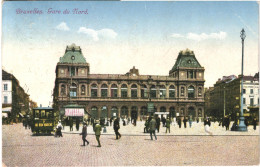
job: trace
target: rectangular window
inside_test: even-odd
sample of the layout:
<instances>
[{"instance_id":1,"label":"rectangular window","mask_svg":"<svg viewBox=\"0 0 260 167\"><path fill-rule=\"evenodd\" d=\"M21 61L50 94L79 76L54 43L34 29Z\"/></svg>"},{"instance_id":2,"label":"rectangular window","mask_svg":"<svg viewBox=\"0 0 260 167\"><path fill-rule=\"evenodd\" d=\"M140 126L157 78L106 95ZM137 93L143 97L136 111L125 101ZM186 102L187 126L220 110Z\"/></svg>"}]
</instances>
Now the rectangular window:
<instances>
[{"instance_id":1,"label":"rectangular window","mask_svg":"<svg viewBox=\"0 0 260 167\"><path fill-rule=\"evenodd\" d=\"M107 97L107 89L101 89L101 97Z\"/></svg>"},{"instance_id":2,"label":"rectangular window","mask_svg":"<svg viewBox=\"0 0 260 167\"><path fill-rule=\"evenodd\" d=\"M246 89L243 89L243 94L246 94Z\"/></svg>"},{"instance_id":3,"label":"rectangular window","mask_svg":"<svg viewBox=\"0 0 260 167\"><path fill-rule=\"evenodd\" d=\"M173 89L171 90L170 88L169 93L169 97L171 98L175 98L175 90Z\"/></svg>"},{"instance_id":4,"label":"rectangular window","mask_svg":"<svg viewBox=\"0 0 260 167\"><path fill-rule=\"evenodd\" d=\"M91 89L91 97L97 97L97 89Z\"/></svg>"},{"instance_id":5,"label":"rectangular window","mask_svg":"<svg viewBox=\"0 0 260 167\"><path fill-rule=\"evenodd\" d=\"M71 67L71 76L75 76L75 67Z\"/></svg>"},{"instance_id":6,"label":"rectangular window","mask_svg":"<svg viewBox=\"0 0 260 167\"><path fill-rule=\"evenodd\" d=\"M254 93L252 88L251 90L250 88L250 94L253 94Z\"/></svg>"},{"instance_id":7,"label":"rectangular window","mask_svg":"<svg viewBox=\"0 0 260 167\"><path fill-rule=\"evenodd\" d=\"M137 89L131 89L131 97L136 98L137 96Z\"/></svg>"},{"instance_id":8,"label":"rectangular window","mask_svg":"<svg viewBox=\"0 0 260 167\"><path fill-rule=\"evenodd\" d=\"M250 106L254 106L254 98L250 98Z\"/></svg>"},{"instance_id":9,"label":"rectangular window","mask_svg":"<svg viewBox=\"0 0 260 167\"><path fill-rule=\"evenodd\" d=\"M151 94L151 98L156 98L156 90L154 89L155 90L151 89L150 96Z\"/></svg>"},{"instance_id":10,"label":"rectangular window","mask_svg":"<svg viewBox=\"0 0 260 167\"><path fill-rule=\"evenodd\" d=\"M4 103L8 103L8 96L4 96Z\"/></svg>"},{"instance_id":11,"label":"rectangular window","mask_svg":"<svg viewBox=\"0 0 260 167\"><path fill-rule=\"evenodd\" d=\"M4 90L7 91L8 89L8 84L4 84Z\"/></svg>"},{"instance_id":12,"label":"rectangular window","mask_svg":"<svg viewBox=\"0 0 260 167\"><path fill-rule=\"evenodd\" d=\"M160 92L160 98L165 98L166 96L166 90L164 89L162 90L160 90L159 94Z\"/></svg>"},{"instance_id":13,"label":"rectangular window","mask_svg":"<svg viewBox=\"0 0 260 167\"><path fill-rule=\"evenodd\" d=\"M111 97L117 97L117 89L113 89L112 87L111 92Z\"/></svg>"},{"instance_id":14,"label":"rectangular window","mask_svg":"<svg viewBox=\"0 0 260 167\"><path fill-rule=\"evenodd\" d=\"M246 98L243 98L243 104L246 104Z\"/></svg>"}]
</instances>

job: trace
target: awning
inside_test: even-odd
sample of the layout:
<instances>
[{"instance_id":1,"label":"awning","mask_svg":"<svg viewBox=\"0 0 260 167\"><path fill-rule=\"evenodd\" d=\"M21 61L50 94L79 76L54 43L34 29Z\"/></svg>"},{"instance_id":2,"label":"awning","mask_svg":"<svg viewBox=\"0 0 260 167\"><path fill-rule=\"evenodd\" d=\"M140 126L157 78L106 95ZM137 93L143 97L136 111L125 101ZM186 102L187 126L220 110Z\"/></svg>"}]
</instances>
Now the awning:
<instances>
[{"instance_id":1,"label":"awning","mask_svg":"<svg viewBox=\"0 0 260 167\"><path fill-rule=\"evenodd\" d=\"M11 112L12 108L13 107L4 107L6 108L2 108L2 112Z\"/></svg>"}]
</instances>

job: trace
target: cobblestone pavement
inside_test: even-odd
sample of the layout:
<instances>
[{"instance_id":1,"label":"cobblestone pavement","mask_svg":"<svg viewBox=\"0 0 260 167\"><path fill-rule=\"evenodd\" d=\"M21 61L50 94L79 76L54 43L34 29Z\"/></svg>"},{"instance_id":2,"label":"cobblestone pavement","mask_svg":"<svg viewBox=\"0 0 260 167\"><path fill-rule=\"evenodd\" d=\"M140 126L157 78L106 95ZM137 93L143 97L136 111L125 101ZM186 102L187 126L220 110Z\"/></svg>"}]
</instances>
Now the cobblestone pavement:
<instances>
[{"instance_id":1,"label":"cobblestone pavement","mask_svg":"<svg viewBox=\"0 0 260 167\"><path fill-rule=\"evenodd\" d=\"M87 138L91 143L87 146L83 147L81 138L78 134L64 133L64 137L56 138L53 136L33 136L30 130L25 130L21 124L5 125L2 128L2 156L3 166L124 166L128 165L133 166L184 166L201 165L199 166L212 165L216 166L225 165L231 166L238 165L259 165L259 137L254 135L245 136L168 136L166 135L158 136L158 140L150 140L150 136L122 135L121 139L115 141L115 135L101 135L101 141L102 147L97 147L97 143L94 135L88 135Z\"/></svg>"}]
</instances>

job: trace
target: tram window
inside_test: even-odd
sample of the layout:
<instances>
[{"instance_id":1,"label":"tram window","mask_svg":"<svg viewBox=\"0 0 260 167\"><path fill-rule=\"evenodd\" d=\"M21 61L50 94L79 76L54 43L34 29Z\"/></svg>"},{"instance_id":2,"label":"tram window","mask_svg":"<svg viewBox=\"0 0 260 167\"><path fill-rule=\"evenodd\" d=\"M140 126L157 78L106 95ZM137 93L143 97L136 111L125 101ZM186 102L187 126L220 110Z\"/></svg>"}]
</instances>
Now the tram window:
<instances>
[{"instance_id":1,"label":"tram window","mask_svg":"<svg viewBox=\"0 0 260 167\"><path fill-rule=\"evenodd\" d=\"M39 110L35 110L35 118L39 118Z\"/></svg>"},{"instance_id":2,"label":"tram window","mask_svg":"<svg viewBox=\"0 0 260 167\"><path fill-rule=\"evenodd\" d=\"M42 118L45 117L45 110L41 110L41 116Z\"/></svg>"},{"instance_id":3,"label":"tram window","mask_svg":"<svg viewBox=\"0 0 260 167\"><path fill-rule=\"evenodd\" d=\"M46 118L49 118L50 116L50 114L47 110L46 112Z\"/></svg>"}]
</instances>

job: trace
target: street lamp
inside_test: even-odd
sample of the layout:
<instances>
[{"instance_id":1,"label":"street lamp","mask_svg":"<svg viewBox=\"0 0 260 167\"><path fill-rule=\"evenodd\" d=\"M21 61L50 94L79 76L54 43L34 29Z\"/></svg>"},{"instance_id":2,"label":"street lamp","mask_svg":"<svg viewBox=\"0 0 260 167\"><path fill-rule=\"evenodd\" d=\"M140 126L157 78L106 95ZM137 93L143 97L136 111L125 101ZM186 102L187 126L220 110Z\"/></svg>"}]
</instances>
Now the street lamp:
<instances>
[{"instance_id":1,"label":"street lamp","mask_svg":"<svg viewBox=\"0 0 260 167\"><path fill-rule=\"evenodd\" d=\"M246 36L244 29L242 29L241 33L240 31L240 36L242 40L242 63L241 72L242 70L241 74L242 72L241 77L241 110L239 120L239 124L236 130L239 131L247 131L247 128L244 122L243 109L243 67L244 51L244 40Z\"/></svg>"}]
</instances>

